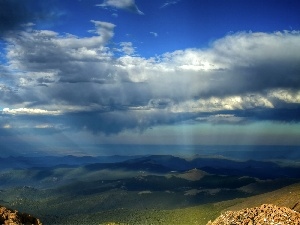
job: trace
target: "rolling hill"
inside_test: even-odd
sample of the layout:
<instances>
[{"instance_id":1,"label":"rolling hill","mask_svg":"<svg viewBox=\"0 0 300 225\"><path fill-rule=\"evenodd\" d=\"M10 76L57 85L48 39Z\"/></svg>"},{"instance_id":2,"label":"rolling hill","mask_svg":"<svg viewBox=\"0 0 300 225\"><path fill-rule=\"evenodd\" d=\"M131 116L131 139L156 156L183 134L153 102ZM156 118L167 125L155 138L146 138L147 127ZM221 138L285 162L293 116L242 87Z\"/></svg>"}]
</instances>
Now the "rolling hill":
<instances>
[{"instance_id":1,"label":"rolling hill","mask_svg":"<svg viewBox=\"0 0 300 225\"><path fill-rule=\"evenodd\" d=\"M86 159L74 159L81 164L59 164L51 166L51 162L44 167L8 168L0 172L0 204L36 215L45 224L104 224L110 221L134 224L141 223L164 224L205 224L210 220L214 219L223 211L258 206L262 204L274 204L298 209L300 183L300 168L293 166L282 166L274 162L256 161L240 161L219 157L203 157L183 158L167 155L154 155L132 158L114 162L97 162L87 163Z\"/></svg>"}]
</instances>

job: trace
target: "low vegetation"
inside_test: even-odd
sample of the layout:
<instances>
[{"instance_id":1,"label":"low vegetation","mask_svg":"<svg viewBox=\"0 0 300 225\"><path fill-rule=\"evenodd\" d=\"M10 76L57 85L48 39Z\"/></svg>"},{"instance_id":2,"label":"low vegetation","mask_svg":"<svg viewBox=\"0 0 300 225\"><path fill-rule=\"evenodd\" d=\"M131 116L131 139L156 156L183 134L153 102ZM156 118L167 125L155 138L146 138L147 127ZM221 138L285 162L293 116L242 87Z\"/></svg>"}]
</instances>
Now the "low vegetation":
<instances>
[{"instance_id":1,"label":"low vegetation","mask_svg":"<svg viewBox=\"0 0 300 225\"><path fill-rule=\"evenodd\" d=\"M228 210L238 210L251 207L257 207L263 204L275 204L279 206L285 206L299 211L300 181L297 177L286 177L287 167L282 170L285 177L277 176L264 172L264 176L273 178L264 179L253 176L243 175L243 170L248 174L247 168L234 162L231 169L228 159L224 163L225 169L213 170L213 167L203 167L193 168L196 164L189 165L187 161L184 167L189 170L174 171L178 159L156 156L149 159L135 159L121 163L99 164L92 164L81 166L55 166L55 168L39 168L27 169L9 170L0 173L0 198L1 205L34 215L42 221L44 225L51 224L139 224L198 224L203 225L215 219L222 213ZM252 167L258 168L266 166L261 162L257 163L251 162ZM280 171L280 168L272 164L276 171ZM293 167L293 171L300 170ZM220 163L218 167L223 167ZM236 172L237 168L241 169Z\"/></svg>"}]
</instances>

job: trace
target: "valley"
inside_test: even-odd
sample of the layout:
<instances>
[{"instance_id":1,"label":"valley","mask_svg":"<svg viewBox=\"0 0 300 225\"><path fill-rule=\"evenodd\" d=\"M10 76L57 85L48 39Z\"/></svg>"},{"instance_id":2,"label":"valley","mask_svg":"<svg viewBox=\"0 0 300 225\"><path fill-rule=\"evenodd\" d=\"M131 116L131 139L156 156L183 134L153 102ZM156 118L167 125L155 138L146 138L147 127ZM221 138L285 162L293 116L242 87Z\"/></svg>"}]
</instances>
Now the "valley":
<instances>
[{"instance_id":1,"label":"valley","mask_svg":"<svg viewBox=\"0 0 300 225\"><path fill-rule=\"evenodd\" d=\"M241 160L216 156L205 157L197 155L187 158L169 155L152 155L140 156L136 155L131 157L113 156L106 158L68 156L64 158L58 157L47 161L47 157L41 159L23 158L6 158L6 165L0 173L0 205L29 213L37 217L45 224L106 224L110 222L129 224L205 224L216 217L223 211L227 209L237 209L267 203L276 203L292 208L299 200L300 167L294 166L284 166L273 161ZM18 160L36 162L35 167L25 166L21 169ZM43 164L36 160L48 162ZM16 163L8 163L12 159Z\"/></svg>"}]
</instances>

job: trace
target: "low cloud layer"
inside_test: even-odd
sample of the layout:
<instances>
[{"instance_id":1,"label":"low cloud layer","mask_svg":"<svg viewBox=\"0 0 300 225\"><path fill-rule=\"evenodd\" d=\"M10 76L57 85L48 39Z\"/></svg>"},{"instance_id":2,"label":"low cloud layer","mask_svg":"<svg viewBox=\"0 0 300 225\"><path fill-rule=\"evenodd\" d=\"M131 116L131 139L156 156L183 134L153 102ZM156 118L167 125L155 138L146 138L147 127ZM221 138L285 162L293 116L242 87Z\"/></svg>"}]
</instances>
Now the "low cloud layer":
<instances>
[{"instance_id":1,"label":"low cloud layer","mask_svg":"<svg viewBox=\"0 0 300 225\"><path fill-rule=\"evenodd\" d=\"M118 48L111 48L108 44L114 35L115 24L92 20L93 35L88 37L79 37L69 34L62 34L49 30L37 30L33 27L6 36L6 64L1 67L0 96L0 102L3 107L0 117L0 125L4 130L18 125L18 117L23 125L29 117L39 121L31 126L42 128L55 127L59 129L67 129L88 130L94 133L114 134L128 129L142 131L150 127L187 121L198 123L220 123L243 124L258 120L292 121L299 122L300 96L300 33L296 31L289 32L261 33L242 32L228 35L213 42L207 49L188 49L171 52L152 58L144 58L133 55L135 49L131 42L122 42ZM135 6L134 1L105 1L102 5L126 8ZM14 118L14 123L10 125L9 118Z\"/></svg>"}]
</instances>

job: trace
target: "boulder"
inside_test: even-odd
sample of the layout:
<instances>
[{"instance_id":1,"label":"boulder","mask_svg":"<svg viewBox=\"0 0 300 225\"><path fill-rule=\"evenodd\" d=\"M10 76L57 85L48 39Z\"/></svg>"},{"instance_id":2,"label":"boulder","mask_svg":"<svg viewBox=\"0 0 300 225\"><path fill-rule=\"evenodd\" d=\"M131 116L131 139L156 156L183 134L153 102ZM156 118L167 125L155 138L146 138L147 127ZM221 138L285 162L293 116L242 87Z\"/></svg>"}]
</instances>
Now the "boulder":
<instances>
[{"instance_id":1,"label":"boulder","mask_svg":"<svg viewBox=\"0 0 300 225\"><path fill-rule=\"evenodd\" d=\"M0 224L9 225L42 225L42 224L39 219L36 218L26 213L21 213L16 210L13 210L0 206Z\"/></svg>"},{"instance_id":2,"label":"boulder","mask_svg":"<svg viewBox=\"0 0 300 225\"><path fill-rule=\"evenodd\" d=\"M220 215L216 220L208 222L207 225L229 225L236 224L251 225L255 225L286 224L300 224L300 213L286 207L280 207L270 204L264 204L259 207L249 208L237 211L228 211Z\"/></svg>"}]
</instances>

